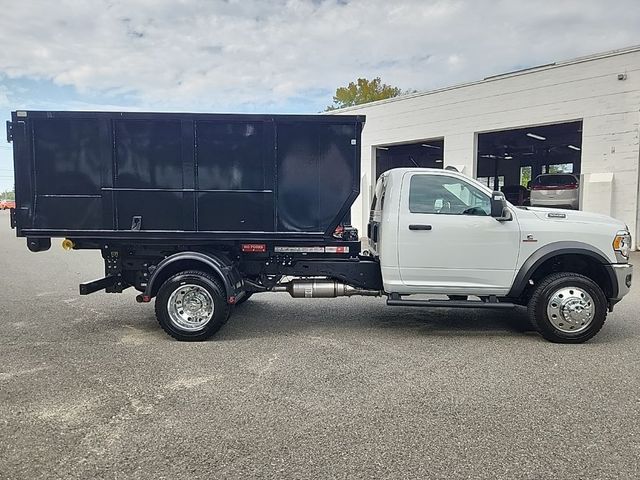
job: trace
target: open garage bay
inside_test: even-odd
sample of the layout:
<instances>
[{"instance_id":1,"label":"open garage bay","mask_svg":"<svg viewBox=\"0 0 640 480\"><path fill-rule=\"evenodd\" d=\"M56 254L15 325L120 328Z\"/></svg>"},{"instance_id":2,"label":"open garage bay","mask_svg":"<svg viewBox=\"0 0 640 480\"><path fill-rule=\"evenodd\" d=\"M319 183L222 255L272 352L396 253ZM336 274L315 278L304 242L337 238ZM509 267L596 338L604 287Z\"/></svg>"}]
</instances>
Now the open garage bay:
<instances>
[{"instance_id":1,"label":"open garage bay","mask_svg":"<svg viewBox=\"0 0 640 480\"><path fill-rule=\"evenodd\" d=\"M582 121L530 127L478 134L477 180L495 190L503 191L509 201L515 205L529 205L531 184L541 174L572 174L580 178L581 167Z\"/></svg>"}]
</instances>

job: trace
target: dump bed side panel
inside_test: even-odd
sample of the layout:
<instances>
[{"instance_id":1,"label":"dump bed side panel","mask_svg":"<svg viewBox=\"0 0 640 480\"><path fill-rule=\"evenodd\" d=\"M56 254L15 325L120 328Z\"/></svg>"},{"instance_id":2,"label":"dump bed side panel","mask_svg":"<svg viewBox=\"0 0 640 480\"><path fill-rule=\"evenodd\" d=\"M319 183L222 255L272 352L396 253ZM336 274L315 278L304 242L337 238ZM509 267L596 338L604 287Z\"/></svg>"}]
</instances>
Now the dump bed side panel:
<instances>
[{"instance_id":1,"label":"dump bed side panel","mask_svg":"<svg viewBox=\"0 0 640 480\"><path fill-rule=\"evenodd\" d=\"M19 236L141 237L223 234L240 237L248 233L273 237L301 234L327 235L346 216L359 191L360 165L360 138L364 117L350 116L167 114L95 112L13 112L12 118L17 204L16 220Z\"/></svg>"},{"instance_id":2,"label":"dump bed side panel","mask_svg":"<svg viewBox=\"0 0 640 480\"><path fill-rule=\"evenodd\" d=\"M197 224L200 231L275 232L275 138L274 133L275 127L273 122L238 117L232 121L209 119L196 121L196 150Z\"/></svg>"},{"instance_id":3,"label":"dump bed side panel","mask_svg":"<svg viewBox=\"0 0 640 480\"><path fill-rule=\"evenodd\" d=\"M118 230L131 230L134 223L140 221L140 230L176 230L187 231L195 229L193 218L193 194L189 192L189 177L184 174L191 157L183 153L182 124L178 119L161 119L156 120L120 119L112 121L115 160L114 158L113 201L115 209L114 228Z\"/></svg>"},{"instance_id":4,"label":"dump bed side panel","mask_svg":"<svg viewBox=\"0 0 640 480\"><path fill-rule=\"evenodd\" d=\"M349 208L355 197L350 201L351 194L359 187L353 183L360 178L354 170L354 146L351 142L359 140L359 134L357 126L353 124L326 124L283 122L278 125L277 134L277 172L278 185L277 193L278 217L277 227L279 231L297 231L314 232L327 230L341 210L343 205L350 200Z\"/></svg>"}]
</instances>

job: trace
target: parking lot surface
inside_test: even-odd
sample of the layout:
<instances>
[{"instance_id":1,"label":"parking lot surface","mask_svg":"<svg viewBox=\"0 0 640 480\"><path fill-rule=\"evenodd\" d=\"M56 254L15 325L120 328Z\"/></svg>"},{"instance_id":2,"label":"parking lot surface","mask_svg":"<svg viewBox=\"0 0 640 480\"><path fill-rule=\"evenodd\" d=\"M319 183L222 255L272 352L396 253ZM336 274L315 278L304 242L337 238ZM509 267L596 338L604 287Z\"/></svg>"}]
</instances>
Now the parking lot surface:
<instances>
[{"instance_id":1,"label":"parking lot surface","mask_svg":"<svg viewBox=\"0 0 640 480\"><path fill-rule=\"evenodd\" d=\"M536 479L639 478L640 449L640 295L637 288L618 306L596 338L584 345L555 345L530 331L523 312L432 310L385 307L383 299L347 298L321 300L290 299L287 294L257 295L239 308L214 340L198 344L175 342L158 328L151 305L136 305L133 291L118 295L100 293L80 298L77 283L102 276L102 264L99 252L64 252L55 239L51 251L32 254L8 227L7 212L0 212L0 479L73 478L475 478Z\"/></svg>"}]
</instances>

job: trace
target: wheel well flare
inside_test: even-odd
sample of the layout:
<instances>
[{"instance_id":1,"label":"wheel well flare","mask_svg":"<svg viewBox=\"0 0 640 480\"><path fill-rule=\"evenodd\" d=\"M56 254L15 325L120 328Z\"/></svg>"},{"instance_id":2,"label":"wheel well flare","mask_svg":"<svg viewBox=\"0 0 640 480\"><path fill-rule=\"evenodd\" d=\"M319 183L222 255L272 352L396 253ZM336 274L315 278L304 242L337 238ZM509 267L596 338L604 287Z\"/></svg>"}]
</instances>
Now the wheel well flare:
<instances>
[{"instance_id":1,"label":"wheel well flare","mask_svg":"<svg viewBox=\"0 0 640 480\"><path fill-rule=\"evenodd\" d=\"M228 297L236 294L237 287L242 284L241 278L231 263L224 257L220 258L198 252L185 252L185 253L165 258L156 268L153 272L145 291L145 296L154 297L163 283L172 276L183 271L196 270L208 273L220 279L225 288Z\"/></svg>"},{"instance_id":2,"label":"wheel well flare","mask_svg":"<svg viewBox=\"0 0 640 480\"><path fill-rule=\"evenodd\" d=\"M586 254L576 253L564 253L546 259L535 268L529 277L529 284L536 284L545 277L553 273L564 272L568 272L581 274L591 279L599 285L603 290L607 299L615 296L613 281L605 265L592 256Z\"/></svg>"}]
</instances>

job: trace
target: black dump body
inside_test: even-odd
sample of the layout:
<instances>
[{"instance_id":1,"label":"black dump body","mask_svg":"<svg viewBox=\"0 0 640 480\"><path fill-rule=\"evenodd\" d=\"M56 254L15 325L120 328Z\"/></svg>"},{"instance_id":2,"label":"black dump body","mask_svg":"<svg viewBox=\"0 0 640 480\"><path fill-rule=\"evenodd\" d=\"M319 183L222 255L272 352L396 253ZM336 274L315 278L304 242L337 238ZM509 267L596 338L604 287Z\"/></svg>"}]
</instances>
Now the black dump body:
<instances>
[{"instance_id":1,"label":"black dump body","mask_svg":"<svg viewBox=\"0 0 640 480\"><path fill-rule=\"evenodd\" d=\"M67 237L79 239L114 239L131 241L197 239L313 239L328 237L348 217L350 208L359 193L360 169L360 139L364 121L362 116L146 113L16 111L8 125L8 138L13 141L17 200L13 221L19 236L36 238Z\"/></svg>"}]
</instances>

